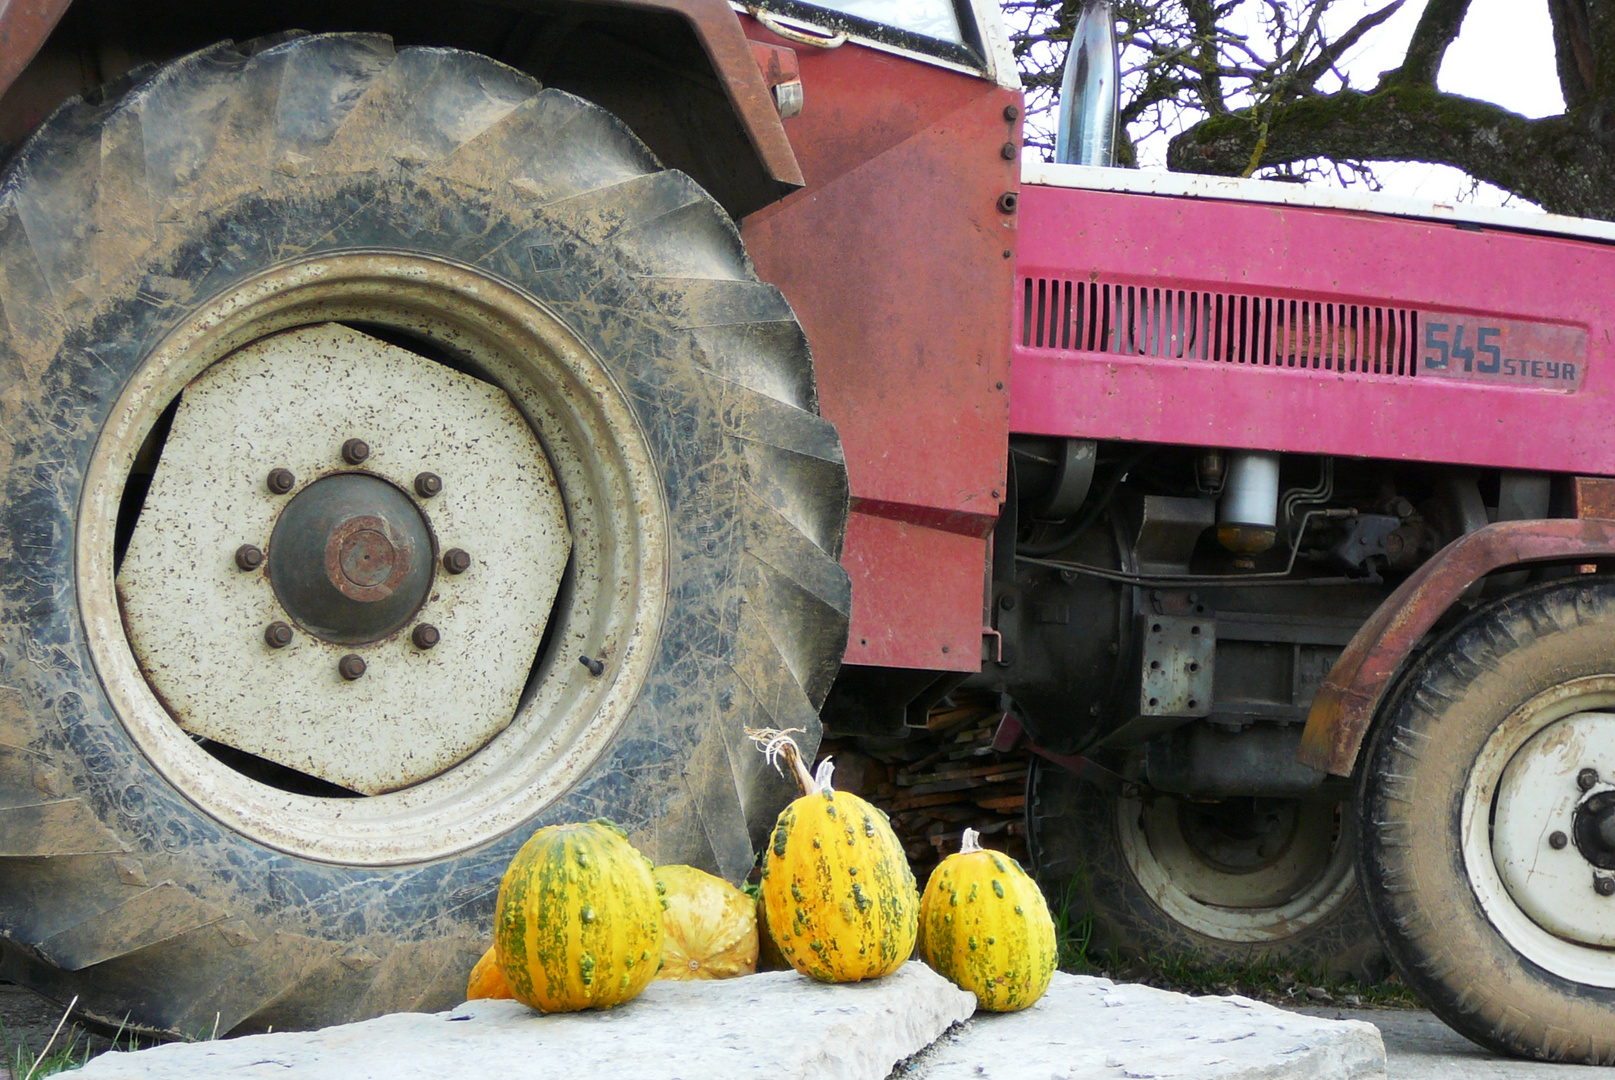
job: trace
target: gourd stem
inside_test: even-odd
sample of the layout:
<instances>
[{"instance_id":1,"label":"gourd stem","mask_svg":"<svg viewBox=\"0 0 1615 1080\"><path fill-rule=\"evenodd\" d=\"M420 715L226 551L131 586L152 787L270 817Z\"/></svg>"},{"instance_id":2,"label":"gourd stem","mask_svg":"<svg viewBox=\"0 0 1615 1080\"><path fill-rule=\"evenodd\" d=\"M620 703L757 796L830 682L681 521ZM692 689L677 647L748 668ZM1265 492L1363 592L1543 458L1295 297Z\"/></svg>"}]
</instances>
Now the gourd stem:
<instances>
[{"instance_id":1,"label":"gourd stem","mask_svg":"<svg viewBox=\"0 0 1615 1080\"><path fill-rule=\"evenodd\" d=\"M779 769L778 758L783 756L789 763L804 795L816 793L826 786L818 783L802 761L799 748L791 737L791 733L802 733L802 729L756 729L746 728L745 733L765 755L765 760Z\"/></svg>"},{"instance_id":2,"label":"gourd stem","mask_svg":"<svg viewBox=\"0 0 1615 1080\"><path fill-rule=\"evenodd\" d=\"M979 832L967 826L963 831L960 850L960 854L969 854L983 850L979 842Z\"/></svg>"}]
</instances>

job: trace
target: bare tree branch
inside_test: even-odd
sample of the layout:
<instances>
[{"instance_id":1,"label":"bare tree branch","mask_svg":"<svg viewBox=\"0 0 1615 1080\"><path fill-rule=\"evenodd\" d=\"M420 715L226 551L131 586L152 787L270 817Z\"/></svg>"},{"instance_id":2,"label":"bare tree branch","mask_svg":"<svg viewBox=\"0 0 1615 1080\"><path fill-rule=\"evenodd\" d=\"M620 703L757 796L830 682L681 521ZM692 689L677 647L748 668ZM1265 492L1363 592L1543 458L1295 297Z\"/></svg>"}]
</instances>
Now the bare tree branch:
<instances>
[{"instance_id":1,"label":"bare tree branch","mask_svg":"<svg viewBox=\"0 0 1615 1080\"><path fill-rule=\"evenodd\" d=\"M1557 72L1562 93L1568 110L1579 110L1591 103L1594 90L1594 72L1585 0L1548 0L1548 7L1553 29Z\"/></svg>"},{"instance_id":2,"label":"bare tree branch","mask_svg":"<svg viewBox=\"0 0 1615 1080\"><path fill-rule=\"evenodd\" d=\"M1441 62L1447 49L1457 37L1471 0L1429 0L1417 24L1403 63L1385 79L1387 84L1414 84L1434 86Z\"/></svg>"},{"instance_id":3,"label":"bare tree branch","mask_svg":"<svg viewBox=\"0 0 1615 1080\"><path fill-rule=\"evenodd\" d=\"M1601 143L1588 140L1585 130L1562 116L1530 120L1497 106L1424 87L1407 85L1382 88L1368 95L1351 90L1279 104L1271 118L1264 155L1269 163L1300 162L1311 159L1419 161L1448 164L1557 212L1604 218L1615 217L1615 155ZM1248 117L1207 118L1171 141L1167 162L1175 170L1236 175L1243 171L1257 137Z\"/></svg>"}]
</instances>

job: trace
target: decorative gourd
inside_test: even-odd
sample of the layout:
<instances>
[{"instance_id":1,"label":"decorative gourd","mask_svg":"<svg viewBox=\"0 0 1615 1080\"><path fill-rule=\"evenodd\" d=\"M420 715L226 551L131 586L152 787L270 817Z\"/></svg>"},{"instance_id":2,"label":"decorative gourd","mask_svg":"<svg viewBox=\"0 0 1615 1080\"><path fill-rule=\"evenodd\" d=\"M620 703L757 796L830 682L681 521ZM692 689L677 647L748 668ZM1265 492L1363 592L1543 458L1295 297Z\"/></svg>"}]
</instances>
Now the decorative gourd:
<instances>
[{"instance_id":1,"label":"decorative gourd","mask_svg":"<svg viewBox=\"0 0 1615 1080\"><path fill-rule=\"evenodd\" d=\"M920 955L932 968L962 989L972 992L982 1009L1000 1012L1016 1011L1034 1004L1046 990L1057 965L1056 933L1044 897L1032 879L1009 856L980 848L976 831L965 829L960 852L947 858L932 871L921 904Z\"/></svg>"},{"instance_id":2,"label":"decorative gourd","mask_svg":"<svg viewBox=\"0 0 1615 1080\"><path fill-rule=\"evenodd\" d=\"M781 755L789 762L804 793L779 815L764 860L760 892L768 924L784 958L800 973L824 982L849 982L889 975L912 956L918 925L918 893L905 853L882 812L854 794L833 791L831 761L822 762L817 778L809 774L788 732L769 730L749 733L777 768Z\"/></svg>"},{"instance_id":3,"label":"decorative gourd","mask_svg":"<svg viewBox=\"0 0 1615 1080\"><path fill-rule=\"evenodd\" d=\"M655 978L676 980L721 979L755 973L759 946L754 903L750 897L725 881L691 866L669 865L655 868L654 878L664 891L662 966Z\"/></svg>"},{"instance_id":4,"label":"decorative gourd","mask_svg":"<svg viewBox=\"0 0 1615 1080\"><path fill-rule=\"evenodd\" d=\"M503 972L498 963L495 948L490 946L473 968L468 983L466 994L466 1000L489 999L509 999L513 996Z\"/></svg>"},{"instance_id":5,"label":"decorative gourd","mask_svg":"<svg viewBox=\"0 0 1615 1080\"><path fill-rule=\"evenodd\" d=\"M628 843L625 832L607 820L552 826L536 831L512 860L499 889L495 918L495 949L514 998L548 1013L612 1007L634 998L654 977L661 962L663 901L653 878L651 862Z\"/></svg>"}]
</instances>

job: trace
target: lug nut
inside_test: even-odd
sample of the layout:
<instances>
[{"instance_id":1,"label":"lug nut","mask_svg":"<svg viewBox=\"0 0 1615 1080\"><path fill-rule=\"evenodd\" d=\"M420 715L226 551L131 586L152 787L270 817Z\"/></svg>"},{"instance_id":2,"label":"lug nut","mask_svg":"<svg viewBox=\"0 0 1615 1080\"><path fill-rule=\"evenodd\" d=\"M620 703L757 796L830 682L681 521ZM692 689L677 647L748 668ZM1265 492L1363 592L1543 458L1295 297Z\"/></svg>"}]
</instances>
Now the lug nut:
<instances>
[{"instance_id":1,"label":"lug nut","mask_svg":"<svg viewBox=\"0 0 1615 1080\"><path fill-rule=\"evenodd\" d=\"M451 574L461 574L468 570L471 564L471 557L465 550L457 548L451 548L443 555L442 564L447 572Z\"/></svg>"},{"instance_id":2,"label":"lug nut","mask_svg":"<svg viewBox=\"0 0 1615 1080\"><path fill-rule=\"evenodd\" d=\"M1567 846L1568 840L1566 834L1562 831L1554 831L1549 835L1548 840L1549 845L1555 850L1562 850Z\"/></svg>"},{"instance_id":3,"label":"lug nut","mask_svg":"<svg viewBox=\"0 0 1615 1080\"><path fill-rule=\"evenodd\" d=\"M1577 785L1584 792L1589 790L1599 782L1599 773L1594 768L1582 768L1577 775Z\"/></svg>"},{"instance_id":4,"label":"lug nut","mask_svg":"<svg viewBox=\"0 0 1615 1080\"><path fill-rule=\"evenodd\" d=\"M414 479L414 488L418 496L429 499L442 491L442 479L432 472L422 472Z\"/></svg>"},{"instance_id":5,"label":"lug nut","mask_svg":"<svg viewBox=\"0 0 1615 1080\"><path fill-rule=\"evenodd\" d=\"M360 465L370 456L370 448L366 442L357 438L349 438L342 444L341 455L343 459L349 465Z\"/></svg>"},{"instance_id":6,"label":"lug nut","mask_svg":"<svg viewBox=\"0 0 1615 1080\"><path fill-rule=\"evenodd\" d=\"M1599 876L1595 877L1594 886L1596 892L1601 896L1607 897L1615 894L1615 878Z\"/></svg>"},{"instance_id":7,"label":"lug nut","mask_svg":"<svg viewBox=\"0 0 1615 1080\"><path fill-rule=\"evenodd\" d=\"M235 563L241 571L254 571L264 563L264 553L257 547L250 544L243 544L235 552Z\"/></svg>"},{"instance_id":8,"label":"lug nut","mask_svg":"<svg viewBox=\"0 0 1615 1080\"><path fill-rule=\"evenodd\" d=\"M366 673L366 665L363 659L356 654L347 654L340 659L338 666L339 673L344 680L350 681L357 680Z\"/></svg>"},{"instance_id":9,"label":"lug nut","mask_svg":"<svg viewBox=\"0 0 1615 1080\"><path fill-rule=\"evenodd\" d=\"M421 650L429 650L439 643L441 639L440 631L434 625L423 623L418 625L412 630L411 639L414 645Z\"/></svg>"},{"instance_id":10,"label":"lug nut","mask_svg":"<svg viewBox=\"0 0 1615 1080\"><path fill-rule=\"evenodd\" d=\"M279 495L287 494L295 485L296 479L291 470L284 468L278 467L271 470L267 477L267 487L272 494Z\"/></svg>"},{"instance_id":11,"label":"lug nut","mask_svg":"<svg viewBox=\"0 0 1615 1080\"><path fill-rule=\"evenodd\" d=\"M1020 114L1019 108L1014 104L1004 106L1002 113L1005 121L1012 122L1018 119Z\"/></svg>"},{"instance_id":12,"label":"lug nut","mask_svg":"<svg viewBox=\"0 0 1615 1080\"><path fill-rule=\"evenodd\" d=\"M584 655L580 655L579 660L580 664L586 667L592 676L598 677L603 673L605 666L601 660Z\"/></svg>"},{"instance_id":13,"label":"lug nut","mask_svg":"<svg viewBox=\"0 0 1615 1080\"><path fill-rule=\"evenodd\" d=\"M284 648L293 641L293 630L287 623L280 621L274 621L267 626L264 633L264 640L271 648Z\"/></svg>"},{"instance_id":14,"label":"lug nut","mask_svg":"<svg viewBox=\"0 0 1615 1080\"><path fill-rule=\"evenodd\" d=\"M1018 149L1013 142L1005 142L1001 148L1001 156L1006 160L1014 160L1018 153Z\"/></svg>"}]
</instances>

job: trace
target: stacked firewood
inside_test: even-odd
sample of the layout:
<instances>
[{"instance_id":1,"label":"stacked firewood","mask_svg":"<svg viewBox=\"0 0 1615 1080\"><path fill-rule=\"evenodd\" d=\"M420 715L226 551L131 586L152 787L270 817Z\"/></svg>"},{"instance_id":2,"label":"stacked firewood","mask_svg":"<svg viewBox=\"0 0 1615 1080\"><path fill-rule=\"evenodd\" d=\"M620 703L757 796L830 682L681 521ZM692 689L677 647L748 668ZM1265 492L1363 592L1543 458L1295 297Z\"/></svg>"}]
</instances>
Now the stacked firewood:
<instances>
[{"instance_id":1,"label":"stacked firewood","mask_svg":"<svg viewBox=\"0 0 1615 1080\"><path fill-rule=\"evenodd\" d=\"M970 698L950 697L930 712L924 732L915 728L901 743L882 742L877 746L848 739L826 739L819 754L836 758L836 787L855 792L886 811L922 887L933 867L945 856L957 851L966 826L981 832L983 846L1006 852L1026 865L1024 810L1028 755L1023 751L995 752L991 744L1004 713Z\"/></svg>"}]
</instances>

